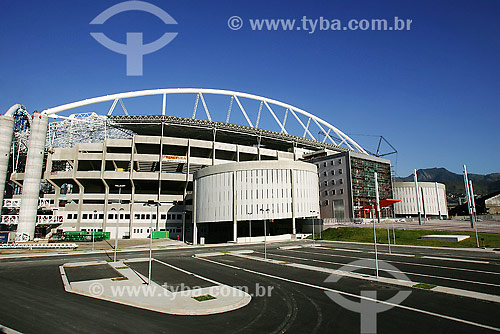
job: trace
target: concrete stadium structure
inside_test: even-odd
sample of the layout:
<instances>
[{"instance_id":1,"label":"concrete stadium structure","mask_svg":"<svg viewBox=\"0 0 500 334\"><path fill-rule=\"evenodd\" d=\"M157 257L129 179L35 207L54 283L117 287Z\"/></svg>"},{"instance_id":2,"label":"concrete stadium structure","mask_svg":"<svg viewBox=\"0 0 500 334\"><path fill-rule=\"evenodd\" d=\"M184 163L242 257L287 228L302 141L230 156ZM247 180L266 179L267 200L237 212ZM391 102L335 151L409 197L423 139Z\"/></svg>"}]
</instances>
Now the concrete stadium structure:
<instances>
[{"instance_id":1,"label":"concrete stadium structure","mask_svg":"<svg viewBox=\"0 0 500 334\"><path fill-rule=\"evenodd\" d=\"M55 227L65 230L108 231L115 237L115 227L119 221L118 237L147 237L151 222L155 230L169 230L173 238L190 239L192 228L193 173L208 166L270 160L291 162L302 159L305 154L326 149L336 153L353 151L369 156L363 148L333 125L301 109L279 101L244 93L210 89L164 89L122 93L80 101L34 113L30 126L29 141L24 152L26 169L13 169L10 179L23 193L15 193L10 200L13 209L19 209L19 215L2 216L2 222L17 224L18 240L31 240L35 235L35 224L39 226L38 234L42 236ZM124 99L157 95L163 98L161 113L156 115L129 114L124 104ZM167 96L191 94L196 97L192 118L167 115ZM58 113L108 101L113 103L106 116L93 114L86 118L78 114L62 117ZM224 96L230 101L225 121L212 120L207 95ZM0 125L8 134L11 115L7 114L0 119ZM237 105L243 124L229 123L230 117L236 117L233 105ZM9 158L4 154L0 159L1 172L5 173ZM10 141L0 141L0 153L9 151ZM124 115L112 114L118 104L123 108ZM258 102L253 116L249 109L249 102ZM312 205L308 213L310 218L318 216ZM118 131L122 137L111 137L112 131ZM318 140L313 133L321 133L324 139ZM48 123L49 117L64 121ZM204 113L196 113L200 103ZM148 202L154 202L157 207L147 207ZM44 194L39 198L41 181ZM290 218L305 217L303 212ZM22 146L18 145L17 160ZM267 219L282 219L271 215ZM24 165L18 161L13 166ZM12 106L18 111L21 106Z\"/></svg>"},{"instance_id":2,"label":"concrete stadium structure","mask_svg":"<svg viewBox=\"0 0 500 334\"><path fill-rule=\"evenodd\" d=\"M446 189L445 184L433 182L418 182L420 208L422 216L427 217L448 217L448 211L446 197ZM397 217L403 217L418 216L419 205L417 205L417 200L415 184L414 182L394 182L394 194L396 198L401 199L401 202L394 204L394 211Z\"/></svg>"},{"instance_id":3,"label":"concrete stadium structure","mask_svg":"<svg viewBox=\"0 0 500 334\"><path fill-rule=\"evenodd\" d=\"M194 214L196 218L194 228L194 243L198 242L197 235L208 239L211 237L209 227L211 223L226 222L232 225L232 239L237 240L239 227L244 231L243 235L253 237L255 228L264 229L254 223L254 230L251 223L261 221L267 225L269 219L273 221L271 230L266 226L266 230L274 234L297 234L296 219L315 218L319 216L318 175L315 166L307 163L296 161L251 161L247 162L223 164L202 169L194 174Z\"/></svg>"}]
</instances>

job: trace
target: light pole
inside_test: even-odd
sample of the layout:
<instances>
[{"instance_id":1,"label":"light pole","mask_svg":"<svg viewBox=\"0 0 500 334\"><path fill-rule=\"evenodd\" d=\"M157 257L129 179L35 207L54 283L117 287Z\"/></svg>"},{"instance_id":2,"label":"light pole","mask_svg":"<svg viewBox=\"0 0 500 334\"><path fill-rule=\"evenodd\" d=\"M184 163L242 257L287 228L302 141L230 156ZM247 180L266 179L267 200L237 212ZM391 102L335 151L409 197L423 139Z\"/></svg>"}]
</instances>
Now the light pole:
<instances>
[{"instance_id":1,"label":"light pole","mask_svg":"<svg viewBox=\"0 0 500 334\"><path fill-rule=\"evenodd\" d=\"M252 230L251 225L252 221L250 218L249 223L249 239L250 237L249 243L251 240L251 232ZM252 212L248 213L247 211L247 215L251 216L250 217L251 219Z\"/></svg>"},{"instance_id":2,"label":"light pole","mask_svg":"<svg viewBox=\"0 0 500 334\"><path fill-rule=\"evenodd\" d=\"M374 242L375 254L376 275L377 279L379 278L378 258L377 249L376 231L375 224L375 219L373 219ZM377 176L377 172L374 172L375 187L376 201L376 205L378 213L377 218L378 216L378 223L380 223L380 217L379 202L378 181Z\"/></svg>"},{"instance_id":3,"label":"light pole","mask_svg":"<svg viewBox=\"0 0 500 334\"><path fill-rule=\"evenodd\" d=\"M93 223L93 230L95 230L97 214L97 210L94 210ZM92 251L96 250L95 249L95 239L94 241L95 235L95 231L92 231Z\"/></svg>"},{"instance_id":4,"label":"light pole","mask_svg":"<svg viewBox=\"0 0 500 334\"><path fill-rule=\"evenodd\" d=\"M313 247L315 247L315 218L313 218L313 230L312 237ZM317 212L312 210L310 210L310 213L314 215L317 215Z\"/></svg>"},{"instance_id":5,"label":"light pole","mask_svg":"<svg viewBox=\"0 0 500 334\"><path fill-rule=\"evenodd\" d=\"M125 187L125 185L121 184L120 185L116 185L114 186L118 188L119 208L117 214L118 217L116 225L115 245L114 252L114 261L115 263L117 259L117 255L118 237L119 232L120 214L121 209L122 211L121 204L121 189Z\"/></svg>"},{"instance_id":6,"label":"light pole","mask_svg":"<svg viewBox=\"0 0 500 334\"><path fill-rule=\"evenodd\" d=\"M415 186L416 202L417 206L418 216L419 225L422 225L421 215L420 200L419 192L418 181L417 171L418 170L414 169L414 182Z\"/></svg>"},{"instance_id":7,"label":"light pole","mask_svg":"<svg viewBox=\"0 0 500 334\"><path fill-rule=\"evenodd\" d=\"M267 259L267 230L266 232L267 219L264 219L264 247L265 259ZM260 211L269 213L268 212L270 211L269 208L265 209L261 208Z\"/></svg>"},{"instance_id":8,"label":"light pole","mask_svg":"<svg viewBox=\"0 0 500 334\"><path fill-rule=\"evenodd\" d=\"M143 206L149 206L151 210L150 217L150 228L149 226L150 234L150 242L149 257L148 278L148 285L150 285L151 281L152 261L152 250L153 230L152 223L153 207L157 207L157 208L162 205L158 202L153 200L149 200L149 201L143 204ZM156 220L157 226L158 224L158 213L157 211Z\"/></svg>"}]
</instances>

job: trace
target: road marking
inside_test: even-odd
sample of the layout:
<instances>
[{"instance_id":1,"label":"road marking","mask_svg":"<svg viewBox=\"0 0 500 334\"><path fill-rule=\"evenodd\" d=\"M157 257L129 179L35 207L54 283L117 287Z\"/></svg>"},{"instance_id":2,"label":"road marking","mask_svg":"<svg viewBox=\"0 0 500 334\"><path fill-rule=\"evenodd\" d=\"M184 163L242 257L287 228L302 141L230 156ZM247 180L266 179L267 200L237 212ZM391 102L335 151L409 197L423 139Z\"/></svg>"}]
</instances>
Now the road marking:
<instances>
[{"instance_id":1,"label":"road marking","mask_svg":"<svg viewBox=\"0 0 500 334\"><path fill-rule=\"evenodd\" d=\"M408 264L408 265L423 266L444 269L459 270L464 271L468 271L478 273L483 273L487 274L500 275L500 272L495 272L480 270L471 269L454 267L445 266L441 266L426 264L419 263L407 262L392 260L384 260L384 261L393 263ZM307 251L288 250L292 252L297 252L309 254L314 254L333 257L338 257L358 259L364 259L366 258L352 256L333 254L323 253L319 253Z\"/></svg>"},{"instance_id":2,"label":"road marking","mask_svg":"<svg viewBox=\"0 0 500 334\"><path fill-rule=\"evenodd\" d=\"M164 262L160 260L154 259L154 261L164 265L182 272L187 274L192 275L198 278L212 283L220 286L225 285L218 282L207 278L194 273L188 271L177 267L170 264Z\"/></svg>"},{"instance_id":3,"label":"road marking","mask_svg":"<svg viewBox=\"0 0 500 334\"><path fill-rule=\"evenodd\" d=\"M490 264L490 261L480 260L474 260L467 258L459 258L441 257L437 257L433 256L408 254L394 253L388 254L390 253L379 253L380 254L397 256L416 257L434 259L453 261L467 262L485 264ZM355 249L355 250L340 248L334 248L323 246L318 246L315 248L320 248L336 250L344 251L348 252L351 251L367 253L371 254L375 252L368 250L359 250ZM382 244L378 246L387 246L386 244Z\"/></svg>"},{"instance_id":4,"label":"road marking","mask_svg":"<svg viewBox=\"0 0 500 334\"><path fill-rule=\"evenodd\" d=\"M405 274L425 277L436 278L445 280L449 280L469 283L474 284L479 284L491 286L500 287L500 285L498 284L482 282L473 281L461 279L446 277L417 273L411 272L398 270L398 272L401 272ZM328 261L313 259L304 258L285 255L281 255L274 253L268 253L268 255L273 255L281 257L289 258L307 261L317 262L321 263L334 264L344 266L342 265L347 265L364 269L369 269L376 270L372 267L368 267L351 265L343 263ZM390 272L397 272L392 270L384 270ZM264 253L258 252L254 252L257 253L262 254Z\"/></svg>"},{"instance_id":5,"label":"road marking","mask_svg":"<svg viewBox=\"0 0 500 334\"><path fill-rule=\"evenodd\" d=\"M2 325L0 325L0 333L13 334L20 334L22 333L17 331Z\"/></svg>"},{"instance_id":6,"label":"road marking","mask_svg":"<svg viewBox=\"0 0 500 334\"><path fill-rule=\"evenodd\" d=\"M219 262L206 258L197 258L200 260L239 270L240 270L258 275L272 278L317 289L325 291L328 291L342 295L366 300L371 302L383 304L419 313L441 318L466 324L491 330L500 332L500 328L495 327L453 317L411 307L403 305L390 303L390 302L379 300L338 290L303 282L269 274L264 273Z\"/></svg>"}]
</instances>

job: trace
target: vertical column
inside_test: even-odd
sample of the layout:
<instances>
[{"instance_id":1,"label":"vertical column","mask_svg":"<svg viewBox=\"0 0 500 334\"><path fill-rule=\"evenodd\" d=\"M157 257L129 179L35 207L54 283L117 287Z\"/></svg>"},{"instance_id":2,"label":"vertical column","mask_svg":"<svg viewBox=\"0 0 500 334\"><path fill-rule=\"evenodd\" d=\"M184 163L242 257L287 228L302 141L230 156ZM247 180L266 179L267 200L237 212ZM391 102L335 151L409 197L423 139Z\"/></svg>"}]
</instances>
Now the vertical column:
<instances>
[{"instance_id":1,"label":"vertical column","mask_svg":"<svg viewBox=\"0 0 500 334\"><path fill-rule=\"evenodd\" d=\"M436 195L437 205L439 218L441 221L442 217L441 213L440 202L438 186L437 182L435 182L435 187Z\"/></svg>"},{"instance_id":2,"label":"vertical column","mask_svg":"<svg viewBox=\"0 0 500 334\"><path fill-rule=\"evenodd\" d=\"M196 209L197 203L197 180L196 180L193 175L193 210L192 214L193 224L193 245L197 245L198 243L197 239L198 235L197 222L197 207Z\"/></svg>"},{"instance_id":3,"label":"vertical column","mask_svg":"<svg viewBox=\"0 0 500 334\"><path fill-rule=\"evenodd\" d=\"M3 200L6 181L10 153L12 140L14 122L14 118L11 116L4 115L0 117L0 176L0 213L3 206Z\"/></svg>"},{"instance_id":4,"label":"vertical column","mask_svg":"<svg viewBox=\"0 0 500 334\"><path fill-rule=\"evenodd\" d=\"M237 243L237 198L236 194L237 184L237 177L236 175L237 171L233 171L233 241Z\"/></svg>"},{"instance_id":5,"label":"vertical column","mask_svg":"<svg viewBox=\"0 0 500 334\"><path fill-rule=\"evenodd\" d=\"M19 214L19 220L16 239L20 241L27 241L34 238L40 187L46 137L48 126L48 116L44 114L34 113L33 118L27 156L21 200L21 206Z\"/></svg>"},{"instance_id":6,"label":"vertical column","mask_svg":"<svg viewBox=\"0 0 500 334\"><path fill-rule=\"evenodd\" d=\"M291 200L292 220L292 234L295 235L296 235L296 220L295 215L296 217L295 210L295 202L294 187L295 189L294 180L294 173L293 169L290 169L291 185Z\"/></svg>"}]
</instances>

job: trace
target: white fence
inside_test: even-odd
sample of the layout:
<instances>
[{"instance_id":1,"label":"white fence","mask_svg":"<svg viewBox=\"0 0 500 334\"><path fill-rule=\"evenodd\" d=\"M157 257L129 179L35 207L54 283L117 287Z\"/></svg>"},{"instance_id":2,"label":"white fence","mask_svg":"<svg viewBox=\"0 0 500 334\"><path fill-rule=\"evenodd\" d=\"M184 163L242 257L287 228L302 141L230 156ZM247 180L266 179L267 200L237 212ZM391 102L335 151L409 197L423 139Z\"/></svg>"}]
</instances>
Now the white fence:
<instances>
[{"instance_id":1,"label":"white fence","mask_svg":"<svg viewBox=\"0 0 500 334\"><path fill-rule=\"evenodd\" d=\"M45 215L38 215L36 224L62 224L64 220L63 221L63 216ZM3 224L18 224L19 216L17 215L1 215L0 223Z\"/></svg>"}]
</instances>

